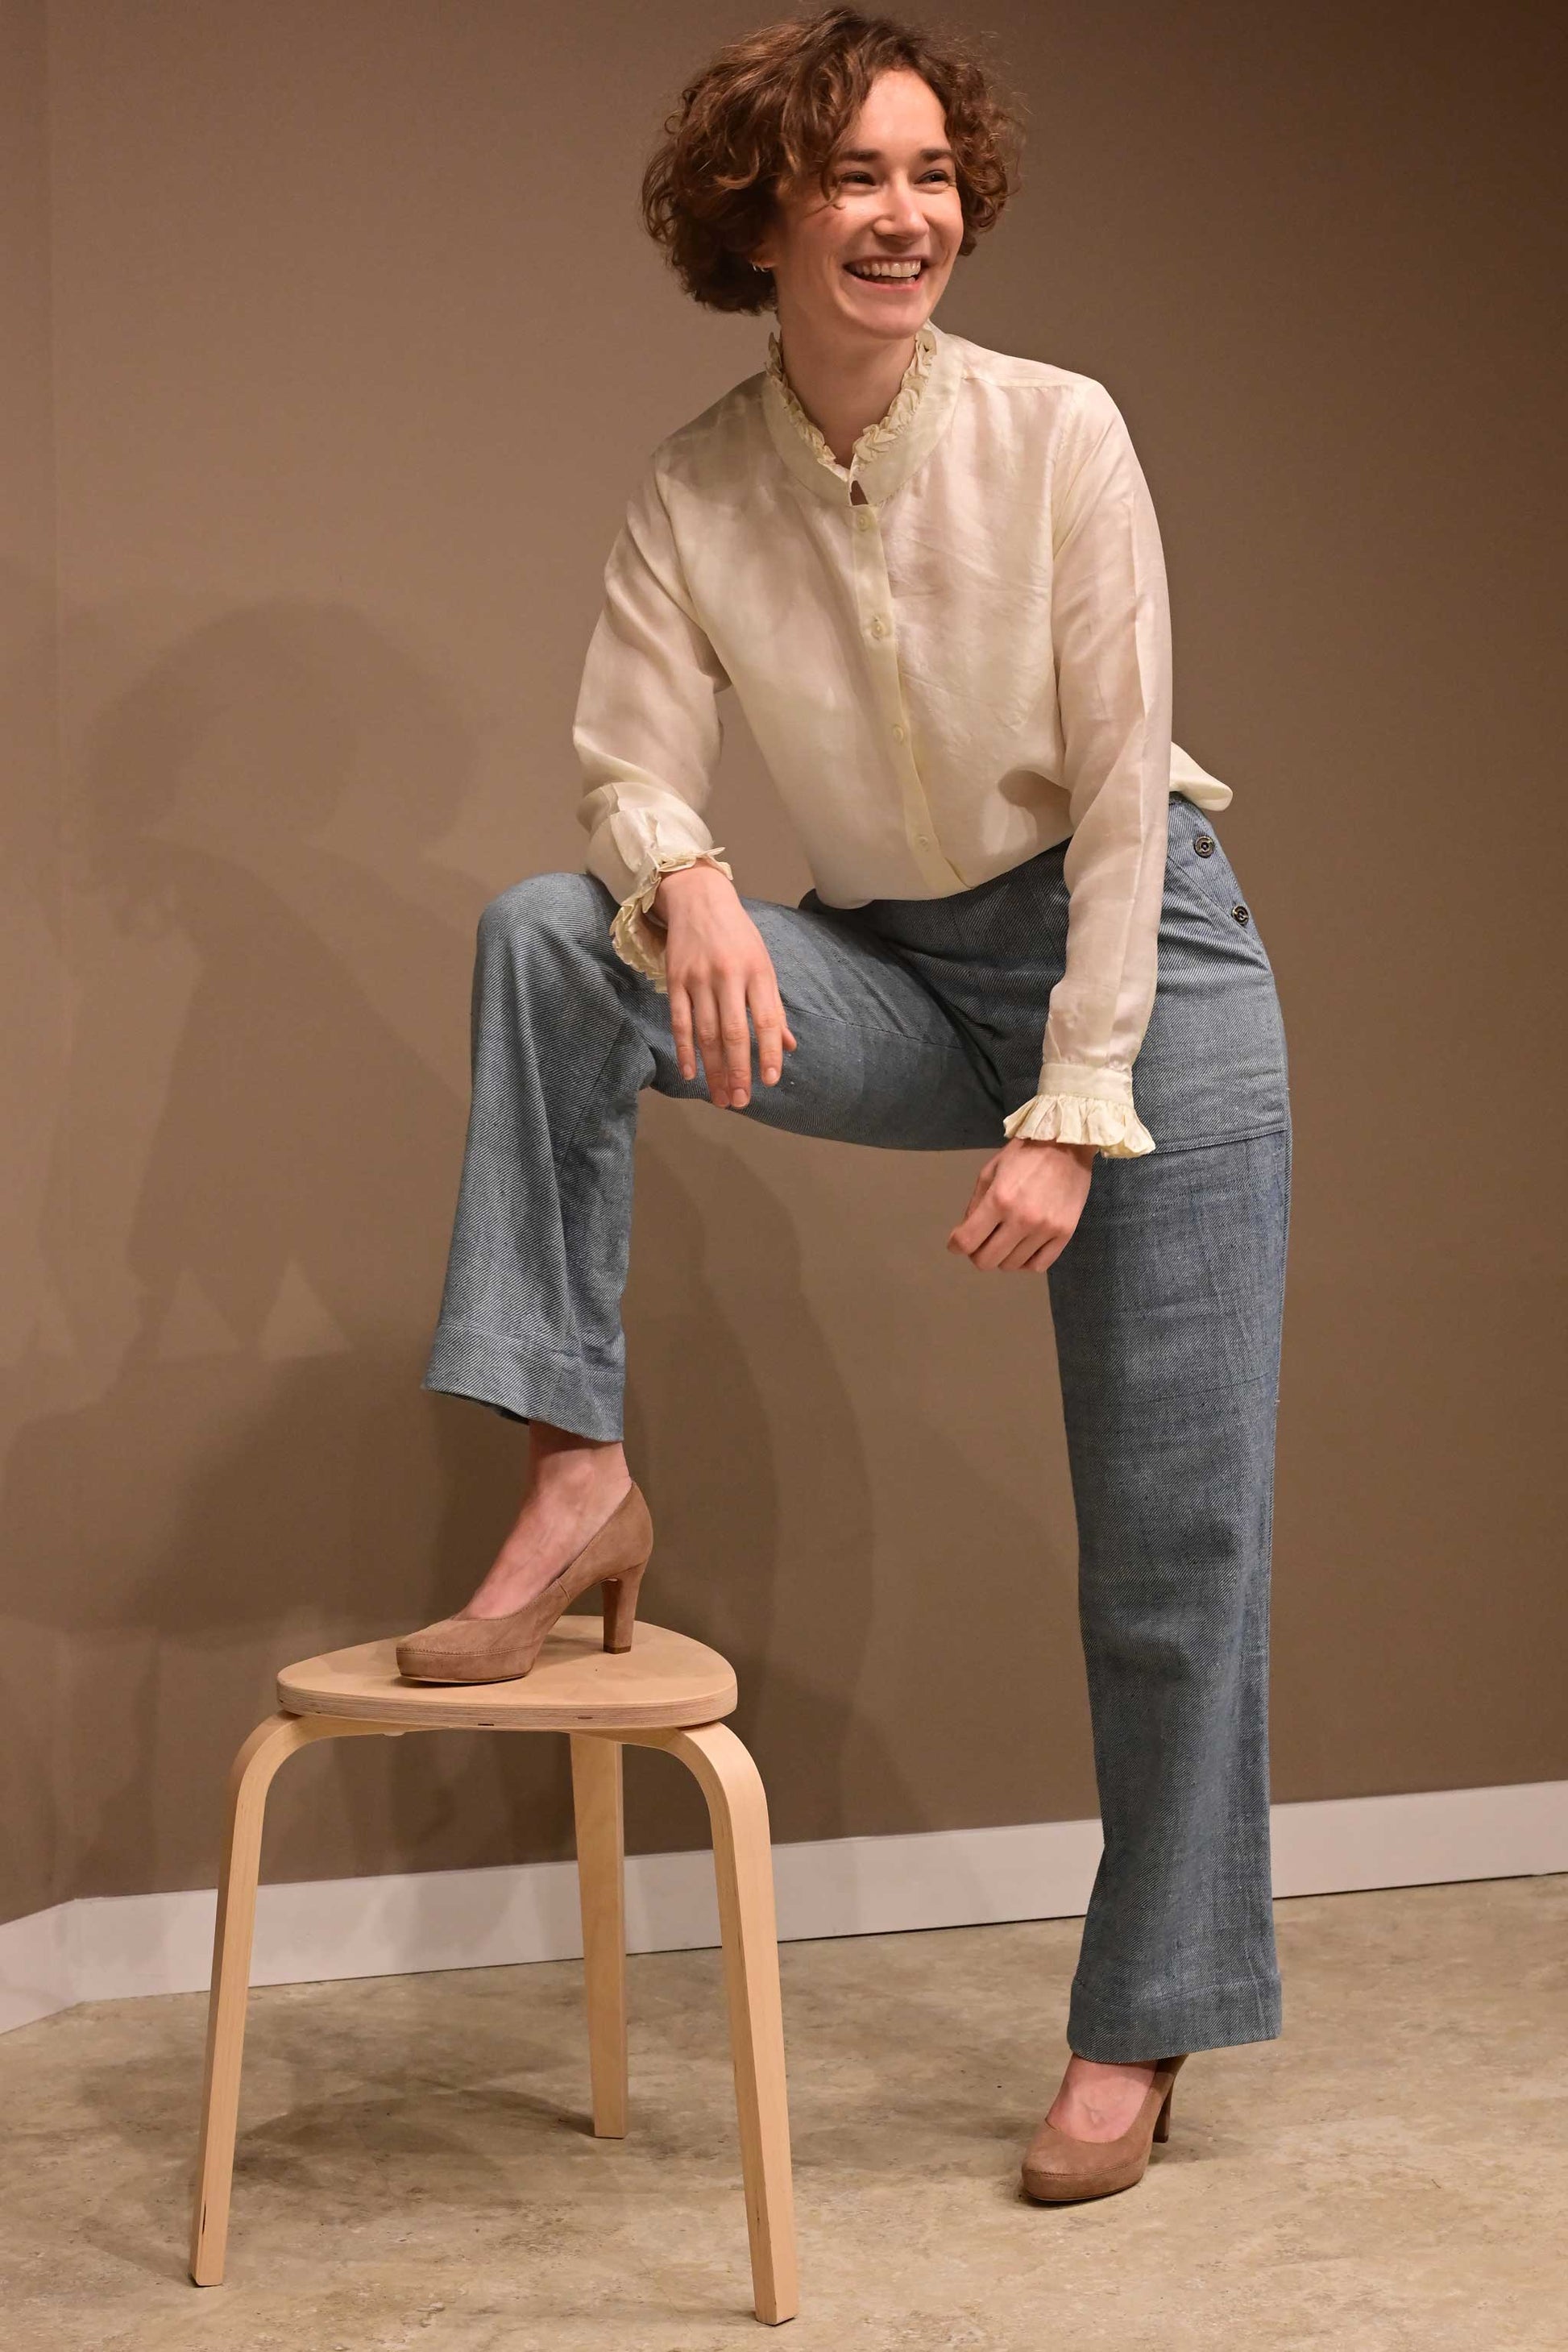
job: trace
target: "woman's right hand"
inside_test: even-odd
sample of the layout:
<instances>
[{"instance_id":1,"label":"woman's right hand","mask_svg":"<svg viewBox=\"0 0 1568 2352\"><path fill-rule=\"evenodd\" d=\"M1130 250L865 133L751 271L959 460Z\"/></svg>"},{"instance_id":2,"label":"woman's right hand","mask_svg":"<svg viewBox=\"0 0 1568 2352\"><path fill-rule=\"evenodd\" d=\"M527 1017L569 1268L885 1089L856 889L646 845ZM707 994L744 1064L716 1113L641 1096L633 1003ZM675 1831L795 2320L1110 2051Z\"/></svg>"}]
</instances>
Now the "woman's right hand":
<instances>
[{"instance_id":1,"label":"woman's right hand","mask_svg":"<svg viewBox=\"0 0 1568 2352\"><path fill-rule=\"evenodd\" d=\"M671 1024L681 1076L689 1080L696 1075L696 1051L700 1049L710 1097L717 1107L743 1108L751 1097L751 1049L748 1010L755 1031L763 1082L778 1083L784 1046L795 1051L797 1042L785 1019L772 960L732 882L713 866L696 864L664 876L651 909L666 929L666 971Z\"/></svg>"}]
</instances>

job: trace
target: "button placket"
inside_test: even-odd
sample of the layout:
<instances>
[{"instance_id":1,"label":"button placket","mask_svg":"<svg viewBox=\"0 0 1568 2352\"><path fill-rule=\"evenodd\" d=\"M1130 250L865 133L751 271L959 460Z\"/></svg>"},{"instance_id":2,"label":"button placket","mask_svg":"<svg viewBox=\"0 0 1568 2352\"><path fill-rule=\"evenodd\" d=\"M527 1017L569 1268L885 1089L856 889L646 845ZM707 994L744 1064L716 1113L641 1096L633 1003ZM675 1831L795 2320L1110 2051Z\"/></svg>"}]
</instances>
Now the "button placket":
<instances>
[{"instance_id":1,"label":"button placket","mask_svg":"<svg viewBox=\"0 0 1568 2352\"><path fill-rule=\"evenodd\" d=\"M911 731L898 658L891 590L875 508L852 506L852 548L857 609L865 639L875 697L885 721L902 801L906 835L923 877L943 895L963 878L939 847L934 823L912 749Z\"/></svg>"}]
</instances>

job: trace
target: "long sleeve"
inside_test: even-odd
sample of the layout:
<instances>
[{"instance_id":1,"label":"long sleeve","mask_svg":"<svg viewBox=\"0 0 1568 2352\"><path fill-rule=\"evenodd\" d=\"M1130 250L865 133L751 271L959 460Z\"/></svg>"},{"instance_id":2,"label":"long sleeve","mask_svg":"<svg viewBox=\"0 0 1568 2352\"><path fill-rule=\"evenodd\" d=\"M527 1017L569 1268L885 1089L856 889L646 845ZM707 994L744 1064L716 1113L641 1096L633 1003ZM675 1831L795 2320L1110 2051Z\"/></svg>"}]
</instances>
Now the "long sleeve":
<instances>
[{"instance_id":1,"label":"long sleeve","mask_svg":"<svg viewBox=\"0 0 1568 2352\"><path fill-rule=\"evenodd\" d=\"M1049 1001L1037 1094L1007 1116L1005 1132L1096 1145L1108 1157L1139 1156L1157 1148L1134 1109L1131 1074L1154 1002L1172 781L1172 666L1170 619L1163 555L1152 499L1121 412L1102 385L1086 378L1063 432L1054 500L1053 646L1072 831L1063 862L1069 899L1065 967Z\"/></svg>"},{"instance_id":2,"label":"long sleeve","mask_svg":"<svg viewBox=\"0 0 1568 2352\"><path fill-rule=\"evenodd\" d=\"M692 608L656 467L650 464L635 491L605 569L605 599L585 658L572 731L584 784L577 814L589 837L585 864L620 902L610 931L617 954L666 990L664 934L649 909L663 874L701 860L733 877L702 817L723 736L715 696L731 683Z\"/></svg>"}]
</instances>

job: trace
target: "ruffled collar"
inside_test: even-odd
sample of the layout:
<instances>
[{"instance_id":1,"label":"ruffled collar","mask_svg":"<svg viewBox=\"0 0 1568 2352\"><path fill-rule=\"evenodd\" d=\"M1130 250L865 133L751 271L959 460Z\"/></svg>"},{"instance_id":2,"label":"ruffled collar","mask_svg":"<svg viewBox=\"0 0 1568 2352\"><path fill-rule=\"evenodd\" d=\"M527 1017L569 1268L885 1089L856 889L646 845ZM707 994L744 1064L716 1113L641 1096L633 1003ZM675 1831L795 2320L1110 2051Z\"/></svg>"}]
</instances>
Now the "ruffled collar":
<instances>
[{"instance_id":1,"label":"ruffled collar","mask_svg":"<svg viewBox=\"0 0 1568 2352\"><path fill-rule=\"evenodd\" d=\"M801 438L820 463L845 482L851 478L851 467L861 468L900 439L913 419L929 379L937 346L937 334L928 320L916 333L914 352L891 404L882 418L867 426L855 441L849 467L839 463L820 430L803 408L784 369L781 341L776 331L770 334L765 372Z\"/></svg>"}]
</instances>

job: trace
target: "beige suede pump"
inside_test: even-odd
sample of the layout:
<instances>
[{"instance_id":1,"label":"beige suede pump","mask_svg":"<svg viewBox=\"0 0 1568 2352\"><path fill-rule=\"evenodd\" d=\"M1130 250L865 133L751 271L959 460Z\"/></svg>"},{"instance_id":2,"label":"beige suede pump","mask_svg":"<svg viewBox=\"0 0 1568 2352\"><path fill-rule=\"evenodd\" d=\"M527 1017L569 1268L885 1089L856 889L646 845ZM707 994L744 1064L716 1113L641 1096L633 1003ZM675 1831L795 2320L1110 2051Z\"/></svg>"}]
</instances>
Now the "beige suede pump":
<instances>
[{"instance_id":1,"label":"beige suede pump","mask_svg":"<svg viewBox=\"0 0 1568 2352\"><path fill-rule=\"evenodd\" d=\"M1026 2194L1040 2202L1068 2202L1111 2194L1132 2186L1142 2179L1150 2159L1152 2143L1168 2140L1173 2081L1184 2060L1184 2054L1159 2061L1140 2111L1126 2132L1109 2142L1089 2142L1069 2136L1044 2120L1037 2128L1023 2160L1022 2180Z\"/></svg>"},{"instance_id":2,"label":"beige suede pump","mask_svg":"<svg viewBox=\"0 0 1568 2352\"><path fill-rule=\"evenodd\" d=\"M630 1651L639 1587L653 1545L651 1514L636 1481L605 1524L544 1589L520 1610L489 1619L451 1615L400 1640L395 1651L399 1673L407 1680L434 1683L471 1684L516 1679L530 1672L552 1626L570 1603L596 1580L604 1585L604 1649L614 1654Z\"/></svg>"}]
</instances>

